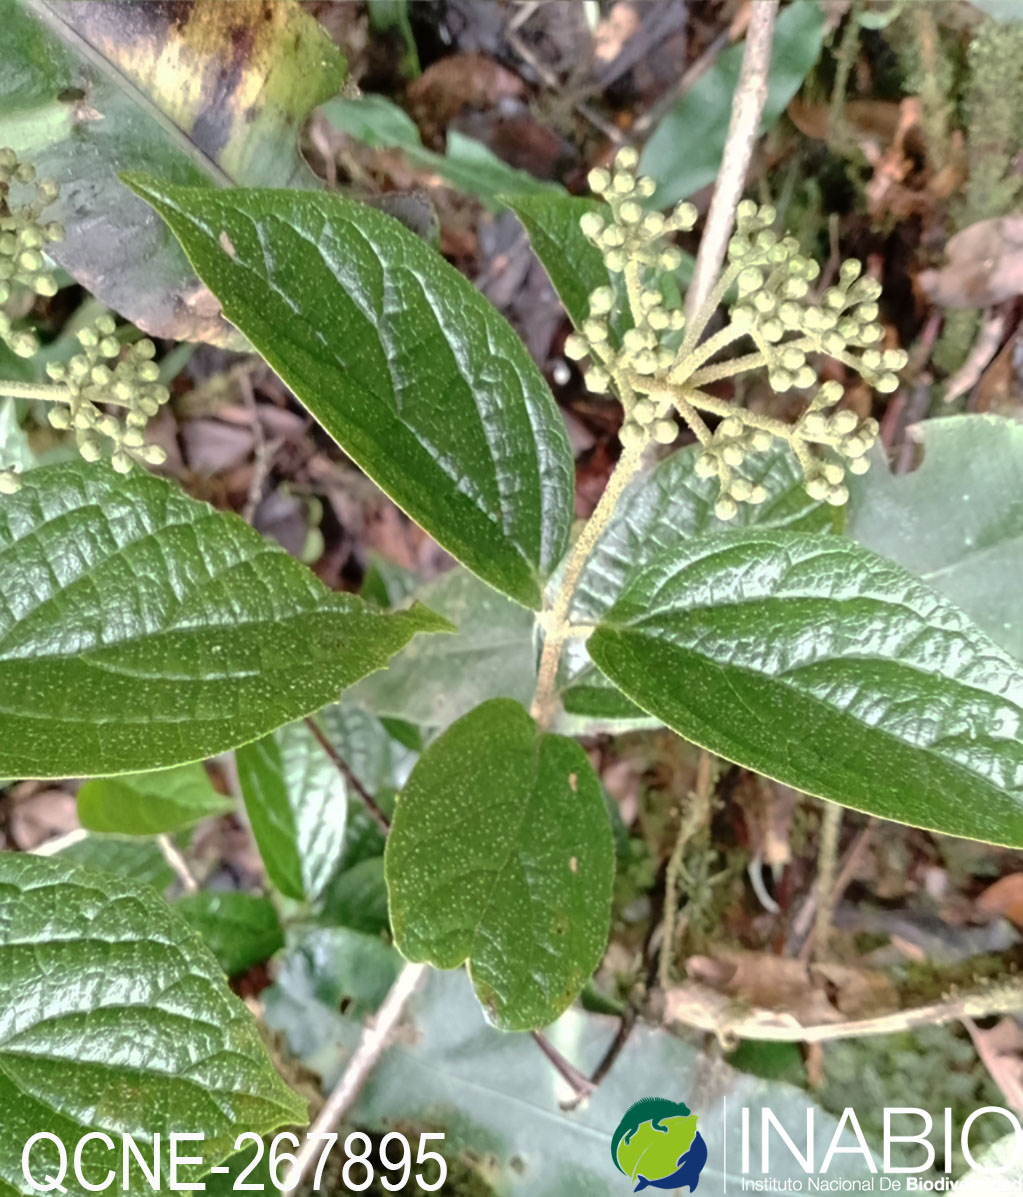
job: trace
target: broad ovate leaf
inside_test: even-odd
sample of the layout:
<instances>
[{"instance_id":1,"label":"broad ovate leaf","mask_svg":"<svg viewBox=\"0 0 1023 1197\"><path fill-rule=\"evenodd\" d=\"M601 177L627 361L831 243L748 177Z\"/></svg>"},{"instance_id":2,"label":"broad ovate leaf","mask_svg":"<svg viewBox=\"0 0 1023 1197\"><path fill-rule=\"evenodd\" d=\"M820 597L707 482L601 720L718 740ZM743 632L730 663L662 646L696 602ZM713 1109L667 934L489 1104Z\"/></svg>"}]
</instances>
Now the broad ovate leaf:
<instances>
[{"instance_id":1,"label":"broad ovate leaf","mask_svg":"<svg viewBox=\"0 0 1023 1197\"><path fill-rule=\"evenodd\" d=\"M424 752L398 799L385 857L391 920L397 946L408 959L453 969L467 960L476 993L489 1019L502 1029L519 1030L547 1025L569 1006L600 961L608 936L614 863L613 839L599 784L586 755L574 740L542 732L518 702L494 698L458 720Z\"/></svg>"},{"instance_id":2,"label":"broad ovate leaf","mask_svg":"<svg viewBox=\"0 0 1023 1197\"><path fill-rule=\"evenodd\" d=\"M633 579L587 642L594 661L632 700L687 738L725 757L809 793L893 820L978 840L1023 846L1023 670L960 611L901 568L844 539L787 531L741 531L699 539L660 557Z\"/></svg>"},{"instance_id":3,"label":"broad ovate leaf","mask_svg":"<svg viewBox=\"0 0 1023 1197\"><path fill-rule=\"evenodd\" d=\"M202 278L223 304L225 315L244 333L343 449L405 511L478 576L524 606L539 608L543 585L563 553L573 512L574 468L566 431L547 384L513 329L462 275L397 221L369 207L335 195L294 191L219 191L177 187L135 175L131 184L167 221Z\"/></svg>"},{"instance_id":4,"label":"broad ovate leaf","mask_svg":"<svg viewBox=\"0 0 1023 1197\"><path fill-rule=\"evenodd\" d=\"M0 499L0 776L37 777L108 775L156 769L204 758L247 742L337 699L339 691L382 665L416 633L449 629L447 623L421 607L394 614L377 612L352 596L330 592L306 569L237 518L189 498L176 486L135 469L125 477L104 466L75 462L36 469L25 475L20 492Z\"/></svg>"},{"instance_id":5,"label":"broad ovate leaf","mask_svg":"<svg viewBox=\"0 0 1023 1197\"><path fill-rule=\"evenodd\" d=\"M61 195L46 215L65 224L66 238L48 251L88 290L151 334L172 338L237 343L237 335L222 317L217 302L197 280L175 240L156 215L118 180L118 172L129 168L157 170L165 178L181 184L311 187L319 183L298 153L298 132L312 108L335 95L346 77L345 60L321 25L294 0L199 1L186 5L108 0L7 0L3 7L5 68L0 74L0 122L3 142L61 185Z\"/></svg>"},{"instance_id":6,"label":"broad ovate leaf","mask_svg":"<svg viewBox=\"0 0 1023 1197\"><path fill-rule=\"evenodd\" d=\"M62 1139L70 1154L86 1132L103 1131L116 1142L130 1132L141 1145L183 1130L203 1134L203 1166L185 1166L182 1178L192 1182L232 1152L236 1136L245 1131L265 1132L305 1120L305 1104L273 1070L252 1015L227 987L219 966L195 932L150 888L51 858L0 852L0 1123L5 1131L0 1146L0 1183L25 1192L21 1150L29 1136L45 1130ZM82 1153L82 1170L87 1179L102 1182L112 1162L106 1148L94 1139ZM65 1182L72 1197L87 1193L70 1172Z\"/></svg>"},{"instance_id":7,"label":"broad ovate leaf","mask_svg":"<svg viewBox=\"0 0 1023 1197\"><path fill-rule=\"evenodd\" d=\"M94 832L124 835L151 836L191 827L203 819L233 810L234 802L215 791L202 764L193 763L166 770L87 781L79 790L77 796L78 817L82 827Z\"/></svg>"},{"instance_id":8,"label":"broad ovate leaf","mask_svg":"<svg viewBox=\"0 0 1023 1197\"><path fill-rule=\"evenodd\" d=\"M965 415L926 421L918 427L924 454L922 464L910 474L892 474L879 459L867 473L852 480L848 534L875 552L896 561L954 602L999 644L1018 658L1023 658L1023 450L1023 425L1014 420L994 415Z\"/></svg>"}]
</instances>

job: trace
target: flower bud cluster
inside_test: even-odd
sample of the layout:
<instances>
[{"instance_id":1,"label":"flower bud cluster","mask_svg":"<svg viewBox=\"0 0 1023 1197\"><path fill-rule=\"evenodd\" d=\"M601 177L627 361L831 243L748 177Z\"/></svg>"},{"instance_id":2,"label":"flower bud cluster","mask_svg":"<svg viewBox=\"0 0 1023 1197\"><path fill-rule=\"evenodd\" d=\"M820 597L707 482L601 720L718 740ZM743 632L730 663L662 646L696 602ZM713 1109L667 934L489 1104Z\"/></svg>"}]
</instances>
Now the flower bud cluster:
<instances>
[{"instance_id":1,"label":"flower bud cluster","mask_svg":"<svg viewBox=\"0 0 1023 1197\"><path fill-rule=\"evenodd\" d=\"M739 271L736 281L737 297L732 309L732 323L748 329L769 361L769 382L776 392L812 386L817 374L806 362L809 352L834 356L857 370L868 383L883 394L893 392L899 383L895 373L906 365L907 357L903 350L880 350L884 330L878 321L881 284L875 279L861 276L862 264L852 259L842 262L837 281L817 300L810 295L811 283L819 276L819 264L800 253L797 241L791 237L780 238L771 226L776 218L775 208L745 200L738 206L736 231L728 246L729 263Z\"/></svg>"},{"instance_id":2,"label":"flower bud cluster","mask_svg":"<svg viewBox=\"0 0 1023 1197\"><path fill-rule=\"evenodd\" d=\"M586 213L579 223L587 238L601 250L607 269L613 273L623 273L628 262L672 272L680 266L683 256L677 247L664 242L665 235L677 231L689 231L695 224L697 212L693 204L680 202L669 216L645 209L644 204L656 191L656 183L650 177L637 177L638 153L633 147L623 147L616 156L613 169L596 168L589 173L588 180L591 190L604 198L610 210L610 221L598 211Z\"/></svg>"},{"instance_id":3,"label":"flower bud cluster","mask_svg":"<svg viewBox=\"0 0 1023 1197\"><path fill-rule=\"evenodd\" d=\"M117 340L114 318L106 313L77 334L83 351L73 356L68 363L49 363L47 374L64 389L63 402L55 402L47 414L53 428L72 430L80 454L88 461L96 461L107 452L116 471L127 474L134 459L149 465L161 465L167 458L162 447L144 443L143 430L148 421L169 398L169 390L158 382L159 368L153 360L156 348L147 337L125 347ZM124 409L124 420L102 409L106 406Z\"/></svg>"},{"instance_id":4,"label":"flower bud cluster","mask_svg":"<svg viewBox=\"0 0 1023 1197\"><path fill-rule=\"evenodd\" d=\"M0 148L0 305L9 299L13 283L21 283L41 296L53 296L57 290L57 283L45 255L45 245L64 239L64 229L59 223L42 221L42 211L57 199L58 187L53 180L36 180L35 168L31 164L20 162L15 152L8 148ZM18 356L31 356L39 349L34 333L26 330L14 331L9 317L0 311L0 336ZM31 197L19 203L12 198L12 189L19 186L31 189Z\"/></svg>"},{"instance_id":5,"label":"flower bud cluster","mask_svg":"<svg viewBox=\"0 0 1023 1197\"><path fill-rule=\"evenodd\" d=\"M869 467L868 452L878 438L879 423L871 417L862 419L849 409L834 410L843 393L842 385L835 381L828 381L821 386L794 429L794 438L831 451L824 455L815 456L811 467L806 470L804 482L808 494L816 500L839 506L848 501L848 491L845 482L845 473L864 474Z\"/></svg>"},{"instance_id":6,"label":"flower bud cluster","mask_svg":"<svg viewBox=\"0 0 1023 1197\"><path fill-rule=\"evenodd\" d=\"M717 478L719 482L719 493L715 506L715 513L720 520L729 520L737 516L739 503L758 505L767 499L767 491L763 485L751 482L737 472L750 454L762 452L769 449L775 438L770 431L750 426L741 419L741 412L723 419L708 441L704 444L694 466L695 473L702 478Z\"/></svg>"},{"instance_id":7,"label":"flower bud cluster","mask_svg":"<svg viewBox=\"0 0 1023 1197\"><path fill-rule=\"evenodd\" d=\"M609 218L596 211L585 213L580 222L584 234L602 253L607 270L613 275L635 268L631 291L624 285L633 326L622 334L620 346L613 343L611 321L620 308L616 287L600 286L589 296L589 313L579 332L566 339L566 355L577 360L587 357L591 360L585 376L587 387L595 393L609 393L613 378L629 375L652 376L669 371L677 355L672 343L685 325L682 310L668 308L657 275L678 269L683 257L678 247L664 240L670 233L692 229L697 210L689 203L679 203L669 216L645 210L643 202L653 195L656 185L652 179L635 175L639 154L628 146L617 153L612 172L600 167L589 173L590 187L607 201ZM677 437L672 396L653 396L631 402L626 398L626 418L620 434L624 445L637 447L650 439L669 444ZM642 270L654 273L649 283L644 281Z\"/></svg>"}]
</instances>

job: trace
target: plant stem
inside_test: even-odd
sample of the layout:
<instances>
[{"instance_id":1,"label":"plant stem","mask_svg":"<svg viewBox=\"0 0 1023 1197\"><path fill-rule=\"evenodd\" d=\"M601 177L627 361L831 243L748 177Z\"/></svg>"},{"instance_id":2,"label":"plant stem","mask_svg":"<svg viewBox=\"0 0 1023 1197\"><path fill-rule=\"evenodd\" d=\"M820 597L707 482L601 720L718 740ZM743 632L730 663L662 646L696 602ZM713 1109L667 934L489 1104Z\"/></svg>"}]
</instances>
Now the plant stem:
<instances>
[{"instance_id":1,"label":"plant stem","mask_svg":"<svg viewBox=\"0 0 1023 1197\"><path fill-rule=\"evenodd\" d=\"M832 922L835 899L835 879L838 844L842 821L843 808L836 803L824 802L818 852L817 909L813 940L813 955L816 960L826 959L832 928Z\"/></svg>"},{"instance_id":2,"label":"plant stem","mask_svg":"<svg viewBox=\"0 0 1023 1197\"><path fill-rule=\"evenodd\" d=\"M26 383L13 380L0 379L0 395L15 398L45 401L68 402L70 395L66 387L60 384L38 384Z\"/></svg>"},{"instance_id":3,"label":"plant stem","mask_svg":"<svg viewBox=\"0 0 1023 1197\"><path fill-rule=\"evenodd\" d=\"M695 264L693 278L686 296L686 315L691 318L702 306L720 272L759 127L766 94L774 27L778 9L778 0L758 0L751 7L751 18L721 166Z\"/></svg>"},{"instance_id":4,"label":"plant stem","mask_svg":"<svg viewBox=\"0 0 1023 1197\"><path fill-rule=\"evenodd\" d=\"M284 1192L289 1195L298 1189L314 1160L322 1151L322 1137L336 1127L354 1103L389 1042L407 1003L423 980L428 965L411 963L405 965L389 991L376 1016L366 1022L359 1045L307 1134L284 1185Z\"/></svg>"},{"instance_id":5,"label":"plant stem","mask_svg":"<svg viewBox=\"0 0 1023 1197\"><path fill-rule=\"evenodd\" d=\"M309 715L304 721L315 739L341 774L347 784L359 795L370 814L385 836L390 832L390 821L385 813L356 775L348 763L344 759L316 721L315 717Z\"/></svg>"},{"instance_id":6,"label":"plant stem","mask_svg":"<svg viewBox=\"0 0 1023 1197\"><path fill-rule=\"evenodd\" d=\"M623 452L591 517L582 530L571 551L555 598L545 617L546 631L531 712L542 728L549 726L555 707L557 671L562 649L568 634L568 622L572 599L584 567L601 533L607 525L619 499L629 483L641 468L643 451L642 447L627 449Z\"/></svg>"},{"instance_id":7,"label":"plant stem","mask_svg":"<svg viewBox=\"0 0 1023 1197\"><path fill-rule=\"evenodd\" d=\"M709 752L701 749L694 790L689 795L688 805L680 811L680 820L675 842L666 870L663 927L659 959L658 979L662 989L667 990L671 981L671 969L674 956L678 907L678 883L682 870L682 864L685 847L710 817L716 758Z\"/></svg>"}]
</instances>

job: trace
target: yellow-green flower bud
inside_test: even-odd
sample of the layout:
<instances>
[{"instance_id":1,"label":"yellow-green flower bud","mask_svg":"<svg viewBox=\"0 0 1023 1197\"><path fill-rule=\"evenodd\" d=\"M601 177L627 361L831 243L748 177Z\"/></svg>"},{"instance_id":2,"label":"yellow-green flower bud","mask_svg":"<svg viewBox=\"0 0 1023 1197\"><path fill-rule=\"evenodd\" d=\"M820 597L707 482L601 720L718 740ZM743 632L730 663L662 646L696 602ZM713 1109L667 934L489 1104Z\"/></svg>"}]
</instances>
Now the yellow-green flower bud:
<instances>
[{"instance_id":1,"label":"yellow-green flower bud","mask_svg":"<svg viewBox=\"0 0 1023 1197\"><path fill-rule=\"evenodd\" d=\"M830 420L831 431L839 435L844 435L850 433L858 427L859 419L855 412L848 409L844 409L834 413Z\"/></svg>"},{"instance_id":2,"label":"yellow-green flower bud","mask_svg":"<svg viewBox=\"0 0 1023 1197\"><path fill-rule=\"evenodd\" d=\"M583 214L580 218L580 227L585 236L592 240L598 239L604 230L605 224L604 218L597 212L591 211Z\"/></svg>"},{"instance_id":3,"label":"yellow-green flower bud","mask_svg":"<svg viewBox=\"0 0 1023 1197\"><path fill-rule=\"evenodd\" d=\"M611 312L615 303L615 295L613 289L609 286L600 286L589 294L589 310L592 315L605 315Z\"/></svg>"},{"instance_id":4,"label":"yellow-green flower bud","mask_svg":"<svg viewBox=\"0 0 1023 1197\"><path fill-rule=\"evenodd\" d=\"M716 517L721 521L726 522L735 518L738 513L738 507L735 501L729 496L723 495L717 499L714 510Z\"/></svg>"},{"instance_id":5,"label":"yellow-green flower bud","mask_svg":"<svg viewBox=\"0 0 1023 1197\"><path fill-rule=\"evenodd\" d=\"M6 471L0 470L0 495L11 495L17 492L20 488L20 480L17 474L12 471Z\"/></svg>"},{"instance_id":6,"label":"yellow-green flower bud","mask_svg":"<svg viewBox=\"0 0 1023 1197\"><path fill-rule=\"evenodd\" d=\"M578 334L573 333L568 335L565 340L564 349L565 356L572 360L580 360L588 355L589 349L588 345L585 339ZM124 388L130 395L130 388L126 387ZM124 394L123 398L129 397Z\"/></svg>"},{"instance_id":7,"label":"yellow-green flower bud","mask_svg":"<svg viewBox=\"0 0 1023 1197\"><path fill-rule=\"evenodd\" d=\"M696 459L694 466L694 471L698 477L705 479L713 477L717 475L719 471L719 464L716 454L707 450L703 450Z\"/></svg>"},{"instance_id":8,"label":"yellow-green flower bud","mask_svg":"<svg viewBox=\"0 0 1023 1197\"><path fill-rule=\"evenodd\" d=\"M601 367L592 365L585 374L584 380L588 390L594 393L603 393L607 392L610 382L610 377L607 371Z\"/></svg>"},{"instance_id":9,"label":"yellow-green flower bud","mask_svg":"<svg viewBox=\"0 0 1023 1197\"><path fill-rule=\"evenodd\" d=\"M628 419L622 426L620 432L620 440L625 448L638 448L643 445L646 439L646 435L641 426Z\"/></svg>"},{"instance_id":10,"label":"yellow-green flower bud","mask_svg":"<svg viewBox=\"0 0 1023 1197\"><path fill-rule=\"evenodd\" d=\"M678 427L674 420L668 417L664 417L656 420L652 427L653 437L659 443L667 445L673 443L677 437L678 433Z\"/></svg>"},{"instance_id":11,"label":"yellow-green flower bud","mask_svg":"<svg viewBox=\"0 0 1023 1197\"><path fill-rule=\"evenodd\" d=\"M53 428L60 430L65 430L69 428L71 423L71 419L70 412L66 406L50 406L47 415L48 421Z\"/></svg>"},{"instance_id":12,"label":"yellow-green flower bud","mask_svg":"<svg viewBox=\"0 0 1023 1197\"><path fill-rule=\"evenodd\" d=\"M608 190L611 185L611 177L608 171L603 168L595 168L588 173L587 180L590 190L597 194L603 194Z\"/></svg>"},{"instance_id":13,"label":"yellow-green flower bud","mask_svg":"<svg viewBox=\"0 0 1023 1197\"><path fill-rule=\"evenodd\" d=\"M641 425L646 425L651 423L655 419L656 413L656 408L653 402L647 398L642 398L637 400L633 408L632 413L633 418Z\"/></svg>"},{"instance_id":14,"label":"yellow-green flower bud","mask_svg":"<svg viewBox=\"0 0 1023 1197\"><path fill-rule=\"evenodd\" d=\"M88 435L80 440L78 446L80 455L88 462L93 463L99 460L102 454L102 449L98 439L90 435Z\"/></svg>"},{"instance_id":15,"label":"yellow-green flower bud","mask_svg":"<svg viewBox=\"0 0 1023 1197\"><path fill-rule=\"evenodd\" d=\"M623 146L617 153L615 157L615 166L617 170L627 172L634 171L638 164L639 160L639 155L637 150L631 146Z\"/></svg>"}]
</instances>

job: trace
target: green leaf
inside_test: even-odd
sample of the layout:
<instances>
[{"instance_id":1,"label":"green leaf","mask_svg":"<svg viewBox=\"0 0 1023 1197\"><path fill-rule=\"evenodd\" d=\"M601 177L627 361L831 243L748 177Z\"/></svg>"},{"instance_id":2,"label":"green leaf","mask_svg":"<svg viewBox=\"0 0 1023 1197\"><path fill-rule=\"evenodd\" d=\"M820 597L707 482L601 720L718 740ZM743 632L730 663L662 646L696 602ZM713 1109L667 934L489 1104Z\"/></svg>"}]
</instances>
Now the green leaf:
<instances>
[{"instance_id":1,"label":"green leaf","mask_svg":"<svg viewBox=\"0 0 1023 1197\"><path fill-rule=\"evenodd\" d=\"M638 170L659 182L654 203L663 208L695 193L717 177L731 116L732 101L738 82L744 46L739 44L719 54L713 65L668 111L654 130L642 153ZM819 58L826 25L826 11L816 0L793 0L779 14L772 46L767 95L760 126L762 133L775 124Z\"/></svg>"},{"instance_id":2,"label":"green leaf","mask_svg":"<svg viewBox=\"0 0 1023 1197\"><path fill-rule=\"evenodd\" d=\"M445 622L421 608L395 614L378 613L352 596L329 592L311 573L238 519L185 496L177 487L137 469L124 477L104 466L76 462L31 470L18 493L0 500L0 774L23 777L106 775L160 768L208 757L256 738L337 698L338 691L381 666L417 632L447 629Z\"/></svg>"},{"instance_id":3,"label":"green leaf","mask_svg":"<svg viewBox=\"0 0 1023 1197\"><path fill-rule=\"evenodd\" d=\"M31 1134L53 1132L71 1149L87 1131L106 1131L115 1141L130 1132L142 1143L184 1129L205 1134L202 1150L205 1164L182 1169L193 1181L232 1151L235 1137L243 1131L263 1132L305 1120L305 1105L274 1072L248 1009L227 989L218 965L196 934L149 888L54 860L8 851L0 855L0 1124L5 1129L0 1150L0 1179L22 1192L21 1149ZM105 1148L93 1140L82 1153L85 1175L103 1178L111 1164ZM87 1192L68 1176L68 1192L79 1197Z\"/></svg>"},{"instance_id":4,"label":"green leaf","mask_svg":"<svg viewBox=\"0 0 1023 1197\"><path fill-rule=\"evenodd\" d=\"M331 880L324 892L320 920L325 926L339 926L378 935L388 928L388 904L383 855L361 859L339 871Z\"/></svg>"},{"instance_id":5,"label":"green leaf","mask_svg":"<svg viewBox=\"0 0 1023 1197\"><path fill-rule=\"evenodd\" d=\"M0 118L5 142L62 185L61 195L46 215L64 223L68 237L48 251L83 285L105 303L156 336L235 343L239 339L195 277L171 234L153 212L117 180L119 170L146 168L180 184L310 187L320 185L299 155L297 137L312 108L333 96L346 78L345 60L323 28L293 0L279 0L268 6L201 0L184 8L124 0L71 4L56 0L14 0L4 5L4 71L0 76Z\"/></svg>"},{"instance_id":6,"label":"green leaf","mask_svg":"<svg viewBox=\"0 0 1023 1197\"><path fill-rule=\"evenodd\" d=\"M163 771L88 781L78 790L77 801L79 821L89 831L129 835L150 836L189 827L206 818L234 810L234 802L215 791L203 766L195 763Z\"/></svg>"},{"instance_id":7,"label":"green leaf","mask_svg":"<svg viewBox=\"0 0 1023 1197\"><path fill-rule=\"evenodd\" d=\"M456 568L418 589L416 598L457 627L455 635L413 642L384 670L360 683L351 696L379 714L404 719L423 726L443 728L490 697L509 697L528 704L535 685L534 615L502 597L465 570Z\"/></svg>"},{"instance_id":8,"label":"green leaf","mask_svg":"<svg viewBox=\"0 0 1023 1197\"><path fill-rule=\"evenodd\" d=\"M946 833L1007 845L1023 846L1023 671L961 612L901 568L844 539L791 532L746 530L695 541L659 558L633 580L588 641L593 660L633 700L692 742L794 787L885 818Z\"/></svg>"},{"instance_id":9,"label":"green leaf","mask_svg":"<svg viewBox=\"0 0 1023 1197\"><path fill-rule=\"evenodd\" d=\"M59 852L58 857L73 864L121 876L129 880L149 885L159 893L163 892L174 878L174 873L156 841L112 835L89 834L69 844Z\"/></svg>"},{"instance_id":10,"label":"green leaf","mask_svg":"<svg viewBox=\"0 0 1023 1197\"><path fill-rule=\"evenodd\" d=\"M345 1008L354 1017L375 1012L401 971L402 961L395 949L375 934L367 934L347 928L312 927L299 930L280 963L277 973L277 983L296 996L304 994L335 1009Z\"/></svg>"},{"instance_id":11,"label":"green leaf","mask_svg":"<svg viewBox=\"0 0 1023 1197\"><path fill-rule=\"evenodd\" d=\"M693 538L733 529L737 525L830 532L841 522L841 510L810 500L802 484L802 471L790 450L777 442L767 451L749 459L744 468L749 481L763 485L768 495L763 504L742 506L735 521L721 522L713 512L718 490L717 480L700 479L694 470L700 447L696 445L677 450L630 483L586 562L573 598L572 619L580 623L595 623L617 599L623 589L654 557L682 551ZM644 714L593 667L584 641L568 645L559 675L566 712L596 720L633 720Z\"/></svg>"},{"instance_id":12,"label":"green leaf","mask_svg":"<svg viewBox=\"0 0 1023 1197\"><path fill-rule=\"evenodd\" d=\"M468 281L398 222L368 207L334 195L280 191L211 192L135 177L132 185L164 215L202 277L223 303L224 310L340 445L395 502L479 577L525 606L540 607L542 586L564 551L573 510L574 466L565 428L546 383L516 333Z\"/></svg>"},{"instance_id":13,"label":"green leaf","mask_svg":"<svg viewBox=\"0 0 1023 1197\"><path fill-rule=\"evenodd\" d=\"M589 211L606 211L606 205L588 197L533 195L509 195L507 201L526 229L533 249L549 276L573 324L578 328L589 314L589 295L599 287L616 284L618 277L607 270L600 250L585 237L579 224L581 217Z\"/></svg>"},{"instance_id":14,"label":"green leaf","mask_svg":"<svg viewBox=\"0 0 1023 1197\"><path fill-rule=\"evenodd\" d=\"M565 737L543 733L517 702L495 698L459 720L426 749L399 798L385 855L391 919L397 945L408 960L426 960L440 968L455 968L467 960L478 998L494 1025L510 1030L546 1026L572 1002L601 959L607 940L614 866L613 838L597 779L581 746Z\"/></svg>"},{"instance_id":15,"label":"green leaf","mask_svg":"<svg viewBox=\"0 0 1023 1197\"><path fill-rule=\"evenodd\" d=\"M1023 607L1020 600L1020 581L1023 576L1023 430L1015 420L991 415L965 415L926 421L918 427L925 451L922 465L909 475L892 475L878 452L868 473L852 480L848 534L875 552L898 562L964 610L994 641L1018 658L1023 658Z\"/></svg>"},{"instance_id":16,"label":"green leaf","mask_svg":"<svg viewBox=\"0 0 1023 1197\"><path fill-rule=\"evenodd\" d=\"M268 898L241 892L203 891L180 898L174 905L174 911L199 933L225 972L232 977L267 959L284 946L284 937L275 907Z\"/></svg>"},{"instance_id":17,"label":"green leaf","mask_svg":"<svg viewBox=\"0 0 1023 1197\"><path fill-rule=\"evenodd\" d=\"M507 203L506 196L541 194L566 195L559 185L539 179L504 162L482 143L451 128L447 133L446 154L439 154L423 146L418 128L412 118L394 102L381 95L364 95L357 99L335 99L324 106L320 115L330 126L374 148L398 148L415 165L436 173L459 190L476 195L491 209L499 209Z\"/></svg>"},{"instance_id":18,"label":"green leaf","mask_svg":"<svg viewBox=\"0 0 1023 1197\"><path fill-rule=\"evenodd\" d=\"M631 312L625 299L623 275L607 271L601 252L584 235L579 223L581 217L589 211L608 212L606 205L591 198L560 195L535 194L505 196L505 202L516 213L529 235L532 247L548 274L573 324L579 329L589 314L589 296L598 287L611 286L621 297L616 315L612 318L612 335L616 343L632 323ZM663 282L674 281L674 294L665 294L668 308L679 306L678 299L690 282L694 263L691 256L683 252L681 265L674 274L664 276Z\"/></svg>"},{"instance_id":19,"label":"green leaf","mask_svg":"<svg viewBox=\"0 0 1023 1197\"><path fill-rule=\"evenodd\" d=\"M239 749L236 755L239 779L251 827L270 880L282 893L297 900L315 900L332 874L343 847L348 798L346 781L303 722L284 727L268 737Z\"/></svg>"},{"instance_id":20,"label":"green leaf","mask_svg":"<svg viewBox=\"0 0 1023 1197\"><path fill-rule=\"evenodd\" d=\"M619 596L623 588L655 557L683 550L691 539L733 530L737 525L818 532L837 531L842 512L809 498L802 484L802 471L790 449L776 441L768 451L750 457L743 467L744 476L765 488L768 497L759 505L742 504L735 520L722 522L713 514L719 487L716 479L701 479L694 470L701 446L694 444L674 452L634 480L623 493L606 528L601 533L585 565L573 599L572 619L583 622L597 620Z\"/></svg>"}]
</instances>

